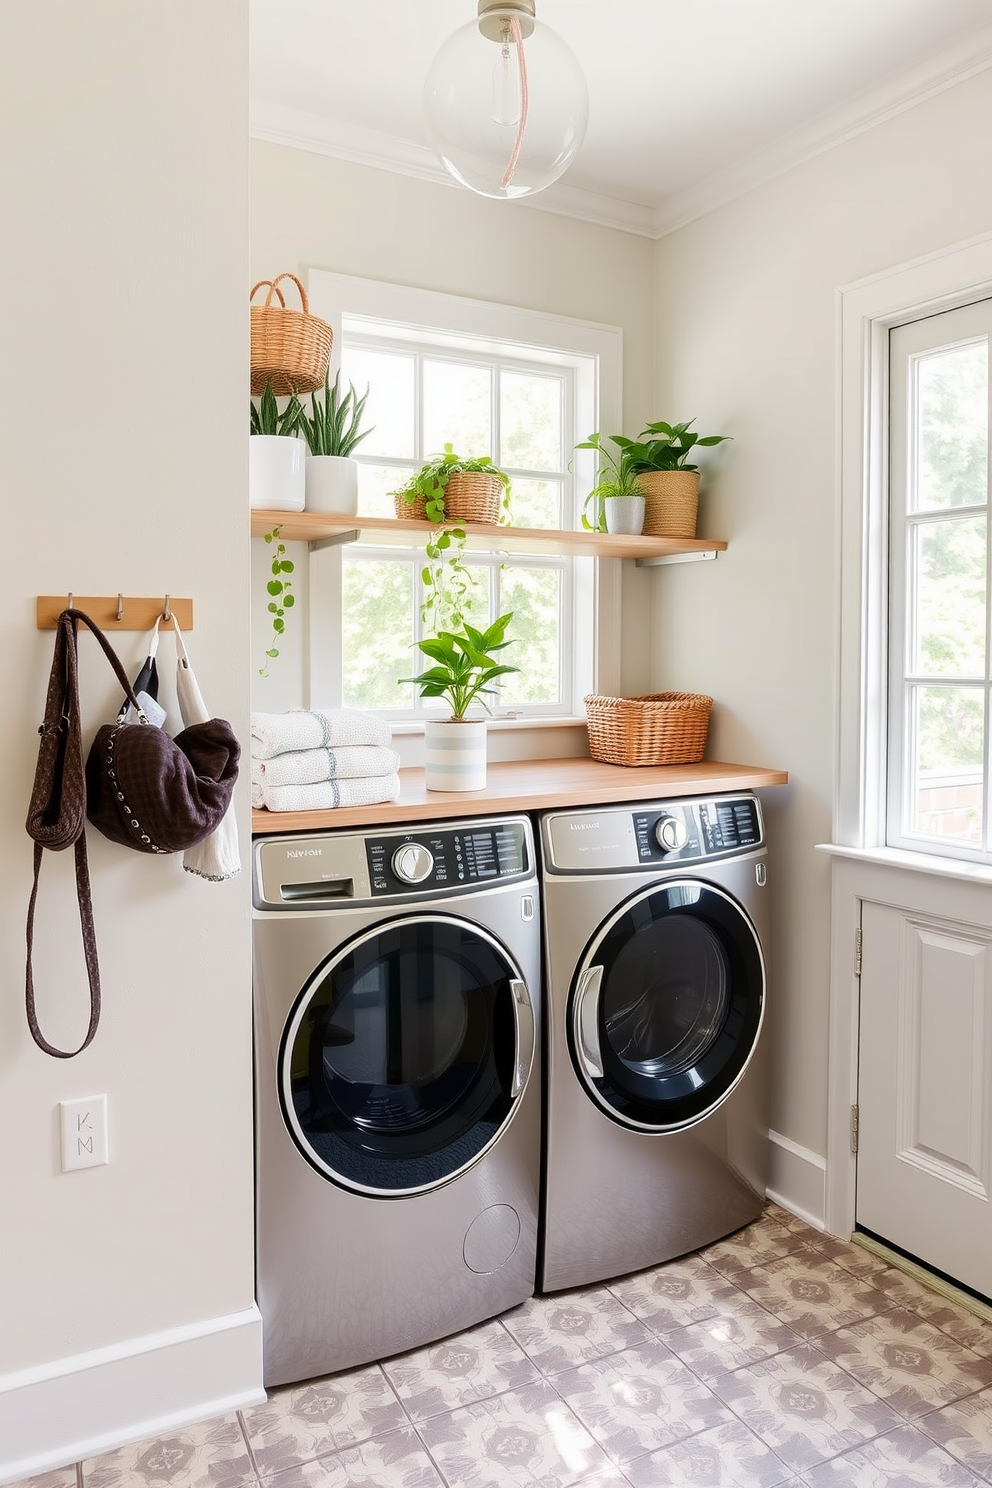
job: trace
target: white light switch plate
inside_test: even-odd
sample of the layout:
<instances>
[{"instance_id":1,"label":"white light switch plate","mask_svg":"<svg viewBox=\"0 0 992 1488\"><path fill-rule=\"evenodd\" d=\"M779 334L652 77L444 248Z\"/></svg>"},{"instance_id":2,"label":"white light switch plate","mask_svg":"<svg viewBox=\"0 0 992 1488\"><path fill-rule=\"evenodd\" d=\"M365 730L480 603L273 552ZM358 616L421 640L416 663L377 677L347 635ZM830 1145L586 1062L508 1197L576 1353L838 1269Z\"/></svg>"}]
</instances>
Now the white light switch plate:
<instances>
[{"instance_id":1,"label":"white light switch plate","mask_svg":"<svg viewBox=\"0 0 992 1488\"><path fill-rule=\"evenodd\" d=\"M107 1164L108 1158L107 1097L103 1095L60 1102L62 1147L62 1171L68 1171L84 1167Z\"/></svg>"}]
</instances>

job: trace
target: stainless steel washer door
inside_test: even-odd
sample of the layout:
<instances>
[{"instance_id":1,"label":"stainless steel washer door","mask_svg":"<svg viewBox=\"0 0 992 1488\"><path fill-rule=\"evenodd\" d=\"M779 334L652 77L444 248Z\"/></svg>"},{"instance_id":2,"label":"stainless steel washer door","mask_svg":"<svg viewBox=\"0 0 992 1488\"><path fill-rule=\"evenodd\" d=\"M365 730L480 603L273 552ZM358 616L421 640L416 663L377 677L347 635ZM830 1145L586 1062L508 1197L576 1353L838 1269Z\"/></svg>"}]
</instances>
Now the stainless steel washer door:
<instances>
[{"instance_id":1,"label":"stainless steel washer door","mask_svg":"<svg viewBox=\"0 0 992 1488\"><path fill-rule=\"evenodd\" d=\"M645 889L626 901L597 931L583 956L571 988L566 1022L573 1065L589 1093L615 1121L637 1131L662 1132L683 1129L701 1120L725 1099L742 1075L754 1051L762 1023L765 997L764 965L756 932L743 907L723 890L699 880L679 879Z\"/></svg>"},{"instance_id":2,"label":"stainless steel washer door","mask_svg":"<svg viewBox=\"0 0 992 1488\"><path fill-rule=\"evenodd\" d=\"M502 944L480 927L453 916L419 914L385 922L342 945L315 971L298 997L286 1025L279 1057L280 1093L285 1121L300 1151L320 1173L344 1187L375 1197L401 1197L435 1187L464 1170L489 1148L513 1113L530 1072L536 1038L533 1009L524 981Z\"/></svg>"}]
</instances>

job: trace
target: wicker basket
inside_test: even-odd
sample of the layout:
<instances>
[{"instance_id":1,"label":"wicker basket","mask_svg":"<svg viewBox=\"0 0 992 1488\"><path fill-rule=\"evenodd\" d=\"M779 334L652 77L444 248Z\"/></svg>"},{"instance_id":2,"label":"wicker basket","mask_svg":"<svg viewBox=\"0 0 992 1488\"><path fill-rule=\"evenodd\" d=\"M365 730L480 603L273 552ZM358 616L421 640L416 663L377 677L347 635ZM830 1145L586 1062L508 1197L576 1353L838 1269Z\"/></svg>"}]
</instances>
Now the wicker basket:
<instances>
[{"instance_id":1,"label":"wicker basket","mask_svg":"<svg viewBox=\"0 0 992 1488\"><path fill-rule=\"evenodd\" d=\"M695 763L703 759L713 698L696 694L668 692L629 698L589 695L584 700L587 714L590 754L593 759L606 763L627 766L641 766Z\"/></svg>"},{"instance_id":2,"label":"wicker basket","mask_svg":"<svg viewBox=\"0 0 992 1488\"><path fill-rule=\"evenodd\" d=\"M499 519L504 487L499 475L483 472L471 472L457 471L450 475L444 493L445 518L450 520L486 524L497 524Z\"/></svg>"},{"instance_id":3,"label":"wicker basket","mask_svg":"<svg viewBox=\"0 0 992 1488\"><path fill-rule=\"evenodd\" d=\"M251 394L258 397L269 383L276 396L284 396L293 392L308 393L324 386L333 338L331 326L323 320L309 313L307 294L300 280L292 273L285 273L270 281L260 281L251 289L250 300L262 287L267 289L264 304L250 306L250 344ZM303 310L288 309L278 284L285 279L292 280L299 292Z\"/></svg>"},{"instance_id":4,"label":"wicker basket","mask_svg":"<svg viewBox=\"0 0 992 1488\"><path fill-rule=\"evenodd\" d=\"M672 470L643 472L638 475L638 481L646 497L643 535L681 538L694 538L696 532L699 484L699 471Z\"/></svg>"},{"instance_id":5,"label":"wicker basket","mask_svg":"<svg viewBox=\"0 0 992 1488\"><path fill-rule=\"evenodd\" d=\"M393 497L396 517L400 519L411 519L426 520L426 498L420 495L415 495L409 502L402 493L396 492Z\"/></svg>"}]
</instances>

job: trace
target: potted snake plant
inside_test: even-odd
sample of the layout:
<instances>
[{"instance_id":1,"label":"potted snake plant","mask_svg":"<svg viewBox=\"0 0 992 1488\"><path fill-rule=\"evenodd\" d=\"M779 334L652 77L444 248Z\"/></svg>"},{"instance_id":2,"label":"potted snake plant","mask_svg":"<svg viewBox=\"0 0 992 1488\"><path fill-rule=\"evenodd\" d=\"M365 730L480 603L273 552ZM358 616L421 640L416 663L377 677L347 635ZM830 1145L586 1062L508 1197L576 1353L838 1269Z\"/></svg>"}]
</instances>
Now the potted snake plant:
<instances>
[{"instance_id":1,"label":"potted snake plant","mask_svg":"<svg viewBox=\"0 0 992 1488\"><path fill-rule=\"evenodd\" d=\"M467 711L475 701L488 708L486 697L495 695L494 680L519 669L499 662L497 654L510 644L505 634L513 612L500 615L484 632L465 622L458 632L440 631L437 635L424 638L415 644L433 664L415 677L399 680L419 686L422 698L445 698L451 707L450 717L425 721L426 756L426 786L427 790L470 791L485 789L487 772L486 719L467 719Z\"/></svg>"},{"instance_id":2,"label":"potted snake plant","mask_svg":"<svg viewBox=\"0 0 992 1488\"><path fill-rule=\"evenodd\" d=\"M306 460L305 504L308 511L354 515L358 506L358 463L352 457L353 450L373 429L361 427L369 389L360 397L351 383L345 392L341 392L341 374L338 370L332 385L328 371L321 399L312 393L309 413L302 407L300 426L309 450Z\"/></svg>"}]
</instances>

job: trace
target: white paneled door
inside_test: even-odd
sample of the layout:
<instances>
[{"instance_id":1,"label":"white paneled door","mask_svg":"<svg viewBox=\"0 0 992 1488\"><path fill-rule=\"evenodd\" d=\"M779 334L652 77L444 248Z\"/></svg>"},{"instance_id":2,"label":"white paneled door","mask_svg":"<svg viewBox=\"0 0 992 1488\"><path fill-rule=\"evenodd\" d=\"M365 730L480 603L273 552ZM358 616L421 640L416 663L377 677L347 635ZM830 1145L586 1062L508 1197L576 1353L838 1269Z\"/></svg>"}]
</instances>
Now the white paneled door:
<instances>
[{"instance_id":1,"label":"white paneled door","mask_svg":"<svg viewBox=\"0 0 992 1488\"><path fill-rule=\"evenodd\" d=\"M857 1183L857 1224L988 1298L992 1295L992 930L888 905L863 901Z\"/></svg>"}]
</instances>

